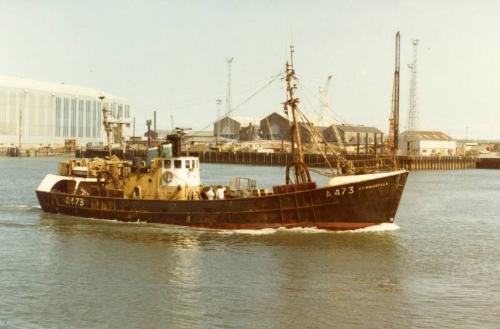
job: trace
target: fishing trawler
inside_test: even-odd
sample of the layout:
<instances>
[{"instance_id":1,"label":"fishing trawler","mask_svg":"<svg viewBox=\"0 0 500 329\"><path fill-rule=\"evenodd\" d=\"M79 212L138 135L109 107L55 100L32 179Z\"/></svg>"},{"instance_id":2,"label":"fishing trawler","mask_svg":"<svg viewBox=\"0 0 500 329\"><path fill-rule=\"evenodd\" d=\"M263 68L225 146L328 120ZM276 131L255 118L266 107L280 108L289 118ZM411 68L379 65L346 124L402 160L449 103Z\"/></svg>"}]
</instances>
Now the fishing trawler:
<instances>
[{"instance_id":1,"label":"fishing trawler","mask_svg":"<svg viewBox=\"0 0 500 329\"><path fill-rule=\"evenodd\" d=\"M283 103L285 112L291 113L292 158L285 170L285 184L274 186L271 191L257 187L257 181L247 178L234 178L229 184L203 185L200 178L200 165L197 157L181 156L182 132L167 136L165 143L149 150L146 161L124 161L112 156L102 158L69 160L60 163L58 175L48 174L35 190L42 209L47 212L66 214L76 216L134 222L138 221L215 229L247 229L311 227L330 230L349 230L393 222L408 175L407 170L398 170L393 160L390 170L384 170L382 165L377 168L355 168L339 154L336 164L330 165L331 179L322 187L311 180L310 170L304 163L299 121L308 120L299 109L293 64L287 63L285 73L287 88L287 100ZM109 138L109 124L107 120L107 110L103 107L104 126Z\"/></svg>"}]
</instances>

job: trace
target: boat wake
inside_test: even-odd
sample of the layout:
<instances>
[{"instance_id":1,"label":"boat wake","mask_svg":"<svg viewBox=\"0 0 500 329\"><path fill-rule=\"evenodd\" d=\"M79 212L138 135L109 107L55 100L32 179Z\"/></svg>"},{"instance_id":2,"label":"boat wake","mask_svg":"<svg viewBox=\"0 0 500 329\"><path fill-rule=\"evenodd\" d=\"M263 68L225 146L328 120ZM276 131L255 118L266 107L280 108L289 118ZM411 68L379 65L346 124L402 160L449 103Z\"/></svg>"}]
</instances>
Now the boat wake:
<instances>
[{"instance_id":1,"label":"boat wake","mask_svg":"<svg viewBox=\"0 0 500 329\"><path fill-rule=\"evenodd\" d=\"M342 231L336 232L339 233L356 233L377 232L382 232L399 230L400 228L397 224L391 223L382 223L380 224L364 228L357 229L353 230Z\"/></svg>"},{"instance_id":2,"label":"boat wake","mask_svg":"<svg viewBox=\"0 0 500 329\"><path fill-rule=\"evenodd\" d=\"M17 210L24 211L37 210L41 209L41 206L39 205L25 205L19 204L21 205L0 205L0 210Z\"/></svg>"},{"instance_id":3,"label":"boat wake","mask_svg":"<svg viewBox=\"0 0 500 329\"><path fill-rule=\"evenodd\" d=\"M275 228L255 229L227 230L217 230L221 234L225 234L230 235L235 234L258 235L269 235L283 233L315 234L335 234L358 233L364 233L379 232L394 231L399 229L400 227L393 223L383 223L381 224L359 229L339 231L336 231L321 229L314 227L304 227L288 228L282 227L274 229Z\"/></svg>"}]
</instances>

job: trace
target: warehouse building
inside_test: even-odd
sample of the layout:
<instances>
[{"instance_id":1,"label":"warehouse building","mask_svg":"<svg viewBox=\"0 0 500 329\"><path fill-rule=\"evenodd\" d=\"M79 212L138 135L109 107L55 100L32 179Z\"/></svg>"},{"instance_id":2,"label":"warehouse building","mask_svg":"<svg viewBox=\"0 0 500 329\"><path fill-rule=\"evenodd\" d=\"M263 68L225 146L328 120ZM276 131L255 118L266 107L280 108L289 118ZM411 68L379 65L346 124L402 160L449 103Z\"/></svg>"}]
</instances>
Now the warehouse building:
<instances>
[{"instance_id":1,"label":"warehouse building","mask_svg":"<svg viewBox=\"0 0 500 329\"><path fill-rule=\"evenodd\" d=\"M274 111L273 113L260 120L260 124L261 138L267 140L290 140L290 123L289 119L280 114Z\"/></svg>"},{"instance_id":2,"label":"warehouse building","mask_svg":"<svg viewBox=\"0 0 500 329\"><path fill-rule=\"evenodd\" d=\"M111 122L130 125L130 107L126 99L108 94L95 89L10 77L0 76L0 147L20 146L26 148L64 145L66 139L75 139L80 146L89 143L102 143L105 134L102 124L102 105L110 110ZM117 138L119 133L114 131L111 135ZM99 96L104 96L103 102L100 101ZM112 140L114 144L120 140Z\"/></svg>"},{"instance_id":3,"label":"warehouse building","mask_svg":"<svg viewBox=\"0 0 500 329\"><path fill-rule=\"evenodd\" d=\"M323 136L328 142L333 143L338 143L335 131L336 126L339 135L342 140L343 144L347 146L354 146L359 144L366 145L375 145L373 144L381 145L383 138L383 133L377 128L368 126L358 125L352 125L342 124L338 125L332 125L323 129L322 132Z\"/></svg>"},{"instance_id":4,"label":"warehouse building","mask_svg":"<svg viewBox=\"0 0 500 329\"><path fill-rule=\"evenodd\" d=\"M226 116L219 120L214 123L214 135L222 138L233 139L239 139L240 126L241 126L239 122L229 116Z\"/></svg>"},{"instance_id":5,"label":"warehouse building","mask_svg":"<svg viewBox=\"0 0 500 329\"><path fill-rule=\"evenodd\" d=\"M242 128L246 128L243 132L244 138L248 138L248 133L247 129L252 126L255 127L256 124L253 119L238 117L226 116L219 120L214 123L214 135L219 137L225 139L239 140L242 132Z\"/></svg>"},{"instance_id":6,"label":"warehouse building","mask_svg":"<svg viewBox=\"0 0 500 329\"><path fill-rule=\"evenodd\" d=\"M452 156L456 155L456 147L457 149L456 141L449 136L439 131L406 131L399 135L399 153L403 156Z\"/></svg>"}]
</instances>

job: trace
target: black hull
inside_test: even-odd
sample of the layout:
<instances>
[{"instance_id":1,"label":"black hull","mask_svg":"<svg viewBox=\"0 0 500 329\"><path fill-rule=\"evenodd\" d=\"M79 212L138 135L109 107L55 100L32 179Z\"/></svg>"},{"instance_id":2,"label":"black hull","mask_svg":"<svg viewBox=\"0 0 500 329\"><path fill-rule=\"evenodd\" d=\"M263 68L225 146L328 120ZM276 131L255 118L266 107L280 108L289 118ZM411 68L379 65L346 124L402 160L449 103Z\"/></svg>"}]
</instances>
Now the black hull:
<instances>
[{"instance_id":1,"label":"black hull","mask_svg":"<svg viewBox=\"0 0 500 329\"><path fill-rule=\"evenodd\" d=\"M108 219L130 222L141 221L146 222L219 229L254 229L288 227L314 227L331 230L345 230L361 228L384 223L392 223L394 219L407 178L408 172L401 172L394 175L361 182L352 183L339 186L319 188L312 190L243 199L181 201L145 200L73 195L60 193L36 191L39 202L44 212L59 213L82 217Z\"/></svg>"}]
</instances>

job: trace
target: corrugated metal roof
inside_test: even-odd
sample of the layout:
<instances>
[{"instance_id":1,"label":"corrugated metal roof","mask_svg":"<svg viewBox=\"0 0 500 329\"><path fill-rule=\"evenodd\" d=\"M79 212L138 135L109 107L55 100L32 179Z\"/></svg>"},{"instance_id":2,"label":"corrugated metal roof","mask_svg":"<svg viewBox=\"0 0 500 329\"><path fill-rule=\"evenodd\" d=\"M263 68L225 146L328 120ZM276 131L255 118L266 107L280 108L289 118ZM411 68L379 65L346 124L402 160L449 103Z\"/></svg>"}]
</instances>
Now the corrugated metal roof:
<instances>
[{"instance_id":1,"label":"corrugated metal roof","mask_svg":"<svg viewBox=\"0 0 500 329\"><path fill-rule=\"evenodd\" d=\"M44 91L62 94L87 96L93 98L97 98L100 96L105 96L106 98L127 103L129 102L124 98L113 95L96 89L71 85L68 85L60 83L54 83L42 81L32 80L14 77L4 76L0 76L0 87L15 88L23 89Z\"/></svg>"},{"instance_id":2,"label":"corrugated metal roof","mask_svg":"<svg viewBox=\"0 0 500 329\"><path fill-rule=\"evenodd\" d=\"M406 131L401 134L403 136L408 136L416 139L423 140L430 140L449 141L454 139L442 132L436 131Z\"/></svg>"},{"instance_id":3,"label":"corrugated metal roof","mask_svg":"<svg viewBox=\"0 0 500 329\"><path fill-rule=\"evenodd\" d=\"M265 120L265 119L270 117L274 115L276 115L284 119L285 120L289 120L285 115L277 112L274 112L272 113L261 119L261 120Z\"/></svg>"},{"instance_id":4,"label":"corrugated metal roof","mask_svg":"<svg viewBox=\"0 0 500 329\"><path fill-rule=\"evenodd\" d=\"M214 135L213 131L196 131L188 130L190 131L186 131L186 137L213 137ZM168 135L172 134L176 134L176 130L169 130L157 129L156 132L159 139L164 138ZM147 132L145 132L143 136L147 137Z\"/></svg>"},{"instance_id":5,"label":"corrugated metal roof","mask_svg":"<svg viewBox=\"0 0 500 329\"><path fill-rule=\"evenodd\" d=\"M240 123L241 126L247 126L251 123L254 126L258 126L260 122L257 120L252 118L244 117L228 116L231 118L236 121Z\"/></svg>"},{"instance_id":6,"label":"corrugated metal roof","mask_svg":"<svg viewBox=\"0 0 500 329\"><path fill-rule=\"evenodd\" d=\"M337 125L337 128L345 132L367 133L375 133L379 134L383 132L378 129L379 128L374 127L358 125L352 125L340 124L342 125Z\"/></svg>"}]
</instances>

